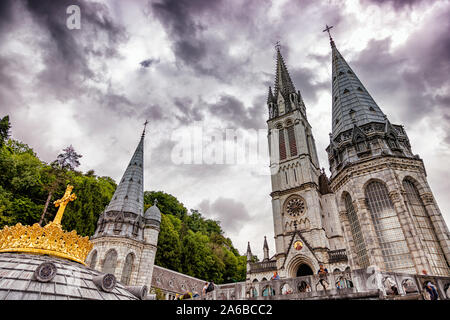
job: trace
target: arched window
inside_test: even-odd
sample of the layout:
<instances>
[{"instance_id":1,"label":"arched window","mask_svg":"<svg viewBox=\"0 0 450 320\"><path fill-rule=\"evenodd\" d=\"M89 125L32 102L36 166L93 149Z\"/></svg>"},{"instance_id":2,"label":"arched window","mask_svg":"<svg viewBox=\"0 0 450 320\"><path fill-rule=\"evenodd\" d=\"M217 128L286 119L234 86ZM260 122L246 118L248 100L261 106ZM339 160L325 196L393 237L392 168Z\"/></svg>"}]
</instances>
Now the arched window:
<instances>
[{"instance_id":1,"label":"arched window","mask_svg":"<svg viewBox=\"0 0 450 320\"><path fill-rule=\"evenodd\" d=\"M385 267L387 271L396 271L410 273L416 273L409 250L399 220L392 203L385 185L377 181L373 181L366 186L365 193L366 199L376 233L380 249L385 263Z\"/></svg>"},{"instance_id":2,"label":"arched window","mask_svg":"<svg viewBox=\"0 0 450 320\"><path fill-rule=\"evenodd\" d=\"M443 251L435 233L432 223L416 187L412 181L406 178L403 182L403 186L405 190L408 204L415 223L420 235L426 250L428 251L428 255L431 260L429 262L433 269L433 274L447 276L448 274L448 269Z\"/></svg>"},{"instance_id":3,"label":"arched window","mask_svg":"<svg viewBox=\"0 0 450 320\"><path fill-rule=\"evenodd\" d=\"M131 277L132 270L134 261L134 255L131 253L130 253L126 256L125 263L123 269L121 280L122 283L126 285L129 285Z\"/></svg>"},{"instance_id":4,"label":"arched window","mask_svg":"<svg viewBox=\"0 0 450 320\"><path fill-rule=\"evenodd\" d=\"M365 268L369 266L369 262L363 236L357 215L353 205L352 200L350 194L346 193L344 200L346 210L350 225L350 229L352 234L353 239L359 264L361 268Z\"/></svg>"},{"instance_id":5,"label":"arched window","mask_svg":"<svg viewBox=\"0 0 450 320\"><path fill-rule=\"evenodd\" d=\"M95 249L91 255L91 257L89 265L92 269L96 269L95 268L97 261L97 252Z\"/></svg>"},{"instance_id":6,"label":"arched window","mask_svg":"<svg viewBox=\"0 0 450 320\"><path fill-rule=\"evenodd\" d=\"M288 140L289 144L290 156L296 156L297 154L297 149L295 135L294 126L290 126L287 128Z\"/></svg>"},{"instance_id":7,"label":"arched window","mask_svg":"<svg viewBox=\"0 0 450 320\"><path fill-rule=\"evenodd\" d=\"M106 273L114 274L117 263L117 253L115 250L112 250L108 251L105 257L103 265L103 272Z\"/></svg>"},{"instance_id":8,"label":"arched window","mask_svg":"<svg viewBox=\"0 0 450 320\"><path fill-rule=\"evenodd\" d=\"M286 147L285 142L284 129L280 128L278 132L279 136L279 150L280 160L282 160L286 159Z\"/></svg>"}]
</instances>

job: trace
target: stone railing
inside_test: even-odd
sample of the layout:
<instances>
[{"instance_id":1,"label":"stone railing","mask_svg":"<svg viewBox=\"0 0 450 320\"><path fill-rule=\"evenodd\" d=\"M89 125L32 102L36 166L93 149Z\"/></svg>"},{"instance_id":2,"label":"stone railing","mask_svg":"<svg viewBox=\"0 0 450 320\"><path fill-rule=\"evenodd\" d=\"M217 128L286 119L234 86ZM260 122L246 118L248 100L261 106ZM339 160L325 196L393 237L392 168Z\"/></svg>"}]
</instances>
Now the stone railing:
<instances>
[{"instance_id":1,"label":"stone railing","mask_svg":"<svg viewBox=\"0 0 450 320\"><path fill-rule=\"evenodd\" d=\"M206 299L223 300L280 300L284 299L293 300L346 299L429 299L430 297L425 287L429 281L435 288L440 300L450 300L450 277L429 276L377 271L371 268L343 272L330 273L324 276L315 275L284 279L255 282L242 282L218 286Z\"/></svg>"},{"instance_id":2,"label":"stone railing","mask_svg":"<svg viewBox=\"0 0 450 320\"><path fill-rule=\"evenodd\" d=\"M250 266L250 272L252 273L263 272L267 271L276 270L276 261L263 261L261 262L251 263Z\"/></svg>"},{"instance_id":3,"label":"stone railing","mask_svg":"<svg viewBox=\"0 0 450 320\"><path fill-rule=\"evenodd\" d=\"M345 249L341 249L337 250L328 251L329 261L329 263L332 263L344 261L348 261L347 255Z\"/></svg>"}]
</instances>

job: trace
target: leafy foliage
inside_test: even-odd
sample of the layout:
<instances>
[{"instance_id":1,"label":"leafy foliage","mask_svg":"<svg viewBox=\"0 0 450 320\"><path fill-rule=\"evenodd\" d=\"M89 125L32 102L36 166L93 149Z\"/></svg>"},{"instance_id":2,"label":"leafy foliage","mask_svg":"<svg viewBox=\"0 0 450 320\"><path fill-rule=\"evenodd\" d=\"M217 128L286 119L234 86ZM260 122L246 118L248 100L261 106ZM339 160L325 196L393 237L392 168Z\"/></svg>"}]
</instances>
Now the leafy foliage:
<instances>
[{"instance_id":1,"label":"leafy foliage","mask_svg":"<svg viewBox=\"0 0 450 320\"><path fill-rule=\"evenodd\" d=\"M238 251L234 248L231 240L225 237L218 221L207 219L197 210L191 209L189 215L183 204L178 201L175 197L162 191L154 192L145 191L144 196L144 205L146 209L154 203L154 199L158 199L157 205L162 214L161 229L159 236L158 245L155 261L157 265L195 277L215 282L217 284L236 281L244 281L246 276L246 256L240 256Z\"/></svg>"},{"instance_id":2,"label":"leafy foliage","mask_svg":"<svg viewBox=\"0 0 450 320\"><path fill-rule=\"evenodd\" d=\"M63 150L66 154L50 164L41 161L30 146L16 140L8 139L10 126L8 117L4 117L0 122L0 227L20 223L31 226L44 216L42 223L44 225L53 219L57 211L52 202L62 197L68 183L73 185L77 200L66 207L62 223L64 230L76 230L81 236L90 236L94 233L99 215L110 201L117 186L111 177L98 177L92 169L84 173L74 170L79 164L78 160L81 156L70 147ZM175 196L160 191L145 191L144 196L144 209L147 210L158 199L157 205L161 211L161 223L155 263L160 266L219 284L221 283L246 280L246 257L241 255L233 246L232 241L225 237L219 221L207 219L197 210L188 210ZM48 208L44 209L47 202Z\"/></svg>"},{"instance_id":3,"label":"leafy foliage","mask_svg":"<svg viewBox=\"0 0 450 320\"><path fill-rule=\"evenodd\" d=\"M0 120L0 147L2 147L9 137L9 131L11 127L9 120L9 116L7 115Z\"/></svg>"}]
</instances>

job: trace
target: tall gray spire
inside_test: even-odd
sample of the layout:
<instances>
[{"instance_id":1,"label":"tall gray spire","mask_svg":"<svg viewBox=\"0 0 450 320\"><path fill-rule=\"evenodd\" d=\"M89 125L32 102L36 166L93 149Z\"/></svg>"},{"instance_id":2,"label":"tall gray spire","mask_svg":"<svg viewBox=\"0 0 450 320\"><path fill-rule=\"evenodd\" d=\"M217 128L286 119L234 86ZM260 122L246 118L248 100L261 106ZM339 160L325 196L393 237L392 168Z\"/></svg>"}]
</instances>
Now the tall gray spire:
<instances>
[{"instance_id":1,"label":"tall gray spire","mask_svg":"<svg viewBox=\"0 0 450 320\"><path fill-rule=\"evenodd\" d=\"M288 100L289 93L295 93L296 91L286 66L283 58L280 51L280 47L278 44L276 48L277 52L276 70L275 87L275 98L277 98L280 91L284 98Z\"/></svg>"},{"instance_id":2,"label":"tall gray spire","mask_svg":"<svg viewBox=\"0 0 450 320\"><path fill-rule=\"evenodd\" d=\"M392 125L354 72L339 52L330 34L330 42L332 50L332 130L330 136L330 144L327 148L332 180L344 169L351 164L366 161L371 157L390 155L414 158L406 132L401 125ZM332 27L327 27L324 31L328 31Z\"/></svg>"},{"instance_id":3,"label":"tall gray spire","mask_svg":"<svg viewBox=\"0 0 450 320\"><path fill-rule=\"evenodd\" d=\"M370 122L385 122L385 116L367 90L337 49L331 36L330 40L332 51L332 132L333 138L345 131L353 128L355 125L360 126Z\"/></svg>"},{"instance_id":4,"label":"tall gray spire","mask_svg":"<svg viewBox=\"0 0 450 320\"><path fill-rule=\"evenodd\" d=\"M302 112L305 113L305 107L299 91L297 93L295 87L292 81L280 51L280 45L276 44L276 65L274 89L273 94L270 86L267 101L269 112L269 119L272 119L290 112L297 109L301 109Z\"/></svg>"},{"instance_id":5,"label":"tall gray spire","mask_svg":"<svg viewBox=\"0 0 450 320\"><path fill-rule=\"evenodd\" d=\"M128 212L143 216L143 165L144 143L145 131L144 131L136 149L110 202L105 211L106 212L112 211L121 212Z\"/></svg>"}]
</instances>

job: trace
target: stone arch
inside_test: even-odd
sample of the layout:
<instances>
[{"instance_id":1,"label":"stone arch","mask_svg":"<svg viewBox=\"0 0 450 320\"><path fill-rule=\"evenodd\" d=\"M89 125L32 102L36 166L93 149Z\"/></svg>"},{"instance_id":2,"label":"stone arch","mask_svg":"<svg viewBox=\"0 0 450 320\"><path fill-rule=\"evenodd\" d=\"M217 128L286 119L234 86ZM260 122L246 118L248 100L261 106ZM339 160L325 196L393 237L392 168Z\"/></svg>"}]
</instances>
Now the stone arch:
<instances>
[{"instance_id":1,"label":"stone arch","mask_svg":"<svg viewBox=\"0 0 450 320\"><path fill-rule=\"evenodd\" d=\"M311 292L311 286L309 282L309 281L302 280L297 283L297 291L300 292Z\"/></svg>"},{"instance_id":2,"label":"stone arch","mask_svg":"<svg viewBox=\"0 0 450 320\"><path fill-rule=\"evenodd\" d=\"M344 275L338 277L338 278L335 283L337 289L352 288L354 287L353 283L348 274L344 274Z\"/></svg>"},{"instance_id":3,"label":"stone arch","mask_svg":"<svg viewBox=\"0 0 450 320\"><path fill-rule=\"evenodd\" d=\"M268 285L267 285L263 288L262 292L262 296L274 296L276 294L275 291L270 284Z\"/></svg>"},{"instance_id":4,"label":"stone arch","mask_svg":"<svg viewBox=\"0 0 450 320\"><path fill-rule=\"evenodd\" d=\"M377 179L369 179L364 186L364 190L365 200L372 224L375 230L376 239L384 261L384 266L387 271L397 271L409 273L414 273L416 272L409 247L406 240L401 222L397 213L388 188L384 182Z\"/></svg>"},{"instance_id":5,"label":"stone arch","mask_svg":"<svg viewBox=\"0 0 450 320\"><path fill-rule=\"evenodd\" d=\"M450 282L449 282L445 284L444 287L444 292L446 296L447 299L450 299Z\"/></svg>"},{"instance_id":6,"label":"stone arch","mask_svg":"<svg viewBox=\"0 0 450 320\"><path fill-rule=\"evenodd\" d=\"M102 271L105 273L115 274L115 270L117 265L117 252L115 249L112 249L108 250L103 261Z\"/></svg>"},{"instance_id":7,"label":"stone arch","mask_svg":"<svg viewBox=\"0 0 450 320\"><path fill-rule=\"evenodd\" d=\"M422 240L424 251L428 252L428 260L433 274L444 276L448 274L448 268L447 263L442 246L436 233L436 229L422 196L419 190L418 186L420 186L417 181L409 176L406 176L401 183L404 190L404 194L408 209L412 216L418 234Z\"/></svg>"},{"instance_id":8,"label":"stone arch","mask_svg":"<svg viewBox=\"0 0 450 320\"><path fill-rule=\"evenodd\" d=\"M283 295L292 294L293 292L293 290L290 284L286 282L286 283L283 284L280 289L280 294Z\"/></svg>"},{"instance_id":9,"label":"stone arch","mask_svg":"<svg viewBox=\"0 0 450 320\"><path fill-rule=\"evenodd\" d=\"M258 291L256 287L252 286L250 289L250 296L253 297L258 297Z\"/></svg>"},{"instance_id":10,"label":"stone arch","mask_svg":"<svg viewBox=\"0 0 450 320\"><path fill-rule=\"evenodd\" d=\"M90 268L95 269L95 267L97 263L97 259L98 253L96 249L92 250L94 251L91 251L89 259L89 264Z\"/></svg>"},{"instance_id":11,"label":"stone arch","mask_svg":"<svg viewBox=\"0 0 450 320\"><path fill-rule=\"evenodd\" d=\"M429 280L425 280L422 284L423 291L423 295L425 300L438 300L440 297L436 285L433 281ZM434 293L435 297L433 299L433 295ZM430 287L427 286L430 285Z\"/></svg>"},{"instance_id":12,"label":"stone arch","mask_svg":"<svg viewBox=\"0 0 450 320\"><path fill-rule=\"evenodd\" d=\"M405 180L409 181L416 187L420 194L424 192L426 192L426 190L423 185L423 184L418 181L417 179L410 175L405 175L402 180L402 185ZM402 186L403 188L403 185Z\"/></svg>"},{"instance_id":13,"label":"stone arch","mask_svg":"<svg viewBox=\"0 0 450 320\"><path fill-rule=\"evenodd\" d=\"M305 265L309 267L312 271L312 274L314 274L314 270L318 270L318 266L317 263L313 262L310 258L302 254L299 254L290 259L290 260L286 266L286 268L287 274L289 278L296 278L297 276L297 272L299 268L301 265Z\"/></svg>"},{"instance_id":14,"label":"stone arch","mask_svg":"<svg viewBox=\"0 0 450 320\"><path fill-rule=\"evenodd\" d=\"M402 280L401 284L405 293L407 294L409 293L413 293L418 292L417 286L416 285L412 279L413 278L407 278Z\"/></svg>"},{"instance_id":15,"label":"stone arch","mask_svg":"<svg viewBox=\"0 0 450 320\"><path fill-rule=\"evenodd\" d=\"M136 258L134 253L132 252L131 252L126 255L126 256L124 264L122 271L121 282L125 285L129 285L130 283L131 277L134 267L134 262Z\"/></svg>"},{"instance_id":16,"label":"stone arch","mask_svg":"<svg viewBox=\"0 0 450 320\"><path fill-rule=\"evenodd\" d=\"M388 192L390 191L386 183L382 180L378 178L370 178L364 183L361 189L364 193L365 196L365 191L367 188L367 186L373 182L378 182L384 185L388 191Z\"/></svg>"},{"instance_id":17,"label":"stone arch","mask_svg":"<svg viewBox=\"0 0 450 320\"><path fill-rule=\"evenodd\" d=\"M357 261L360 267L364 268L369 266L369 259L367 253L366 244L360 222L350 193L346 192L342 192L341 197L341 201L343 204L347 219L349 223L351 237L352 237L355 249Z\"/></svg>"}]
</instances>

